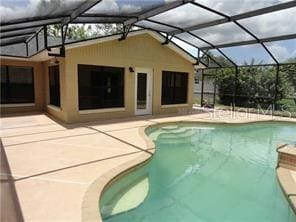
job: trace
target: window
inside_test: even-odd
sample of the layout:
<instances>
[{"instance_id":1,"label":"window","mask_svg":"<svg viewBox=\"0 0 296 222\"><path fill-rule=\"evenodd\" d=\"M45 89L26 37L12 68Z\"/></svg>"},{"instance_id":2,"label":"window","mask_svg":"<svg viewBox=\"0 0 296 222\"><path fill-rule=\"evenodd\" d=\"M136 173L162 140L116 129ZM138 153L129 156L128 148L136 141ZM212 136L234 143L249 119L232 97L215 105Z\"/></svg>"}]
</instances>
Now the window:
<instances>
[{"instance_id":1,"label":"window","mask_svg":"<svg viewBox=\"0 0 296 222\"><path fill-rule=\"evenodd\" d=\"M60 92L59 67L57 64L56 66L52 66L48 67L49 79L49 88L50 104L55 106L60 107Z\"/></svg>"},{"instance_id":2,"label":"window","mask_svg":"<svg viewBox=\"0 0 296 222\"><path fill-rule=\"evenodd\" d=\"M33 67L27 67L5 66L1 66L1 104L7 104L30 103L34 103L34 86Z\"/></svg>"},{"instance_id":3,"label":"window","mask_svg":"<svg viewBox=\"0 0 296 222\"><path fill-rule=\"evenodd\" d=\"M78 65L78 74L79 96L79 110L93 109L110 108L116 108L124 106L124 68L100 66L82 65Z\"/></svg>"},{"instance_id":4,"label":"window","mask_svg":"<svg viewBox=\"0 0 296 222\"><path fill-rule=\"evenodd\" d=\"M183 104L187 103L187 98L188 78L188 73L174 72L167 71L163 71L162 76L162 105L177 104Z\"/></svg>"}]
</instances>

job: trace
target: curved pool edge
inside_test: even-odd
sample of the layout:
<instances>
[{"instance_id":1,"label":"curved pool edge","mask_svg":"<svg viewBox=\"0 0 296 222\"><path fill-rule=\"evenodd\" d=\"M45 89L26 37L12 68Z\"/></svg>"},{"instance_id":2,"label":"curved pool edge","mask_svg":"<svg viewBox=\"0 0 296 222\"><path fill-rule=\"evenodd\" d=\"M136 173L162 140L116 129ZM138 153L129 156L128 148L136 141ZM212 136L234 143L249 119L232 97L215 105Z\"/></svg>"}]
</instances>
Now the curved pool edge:
<instances>
[{"instance_id":1,"label":"curved pool edge","mask_svg":"<svg viewBox=\"0 0 296 222\"><path fill-rule=\"evenodd\" d=\"M290 172L292 170L290 170L286 168L280 167L276 169L277 178L281 188L283 192L285 197L289 203L295 214L296 214L296 182L293 178Z\"/></svg>"},{"instance_id":2,"label":"curved pool edge","mask_svg":"<svg viewBox=\"0 0 296 222\"><path fill-rule=\"evenodd\" d=\"M130 172L146 164L150 160L153 155L155 151L155 145L153 141L146 135L145 131L150 126L144 126L139 128L138 132L142 138L145 142L147 146L145 150L150 152L143 151L139 156L116 167L107 172L92 182L85 193L83 198L81 215L82 221L102 221L101 215L99 212L100 207L99 205L101 197L105 190L116 181ZM157 125L156 123L152 125Z\"/></svg>"},{"instance_id":3,"label":"curved pool edge","mask_svg":"<svg viewBox=\"0 0 296 222\"><path fill-rule=\"evenodd\" d=\"M213 121L206 121L196 120L198 121L191 120L171 121L156 123L150 125L144 126L139 127L138 133L145 142L147 146L145 150L150 152L143 151L139 156L116 167L110 170L104 174L93 181L87 189L85 193L82 201L82 205L81 218L83 222L90 221L96 221L101 222L102 220L101 215L99 211L100 207L99 205L101 197L106 189L115 182L123 176L127 174L131 171L146 164L151 158L155 152L156 147L153 141L147 136L146 132L149 128L158 127L158 128L174 124L214 124L221 125L225 124L230 125L240 125L256 123L272 122L283 123L295 123L295 121L283 120L275 120L253 120L238 122L231 122L225 121L221 122ZM277 177L284 194L295 213L296 213L296 200L293 205L293 203L290 199L286 189L283 188L283 178L279 176L278 171L277 172ZM295 189L296 191L296 181L294 181Z\"/></svg>"}]
</instances>

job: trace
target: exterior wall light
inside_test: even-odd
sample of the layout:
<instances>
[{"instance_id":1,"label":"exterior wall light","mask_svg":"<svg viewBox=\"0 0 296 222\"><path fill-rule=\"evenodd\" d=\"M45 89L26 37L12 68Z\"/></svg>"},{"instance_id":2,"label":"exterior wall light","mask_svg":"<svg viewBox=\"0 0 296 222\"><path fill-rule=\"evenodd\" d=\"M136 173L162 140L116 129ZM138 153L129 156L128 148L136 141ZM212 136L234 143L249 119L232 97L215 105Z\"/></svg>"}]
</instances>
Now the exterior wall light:
<instances>
[{"instance_id":1,"label":"exterior wall light","mask_svg":"<svg viewBox=\"0 0 296 222\"><path fill-rule=\"evenodd\" d=\"M135 72L133 67L129 67L129 72L133 73L134 72Z\"/></svg>"}]
</instances>

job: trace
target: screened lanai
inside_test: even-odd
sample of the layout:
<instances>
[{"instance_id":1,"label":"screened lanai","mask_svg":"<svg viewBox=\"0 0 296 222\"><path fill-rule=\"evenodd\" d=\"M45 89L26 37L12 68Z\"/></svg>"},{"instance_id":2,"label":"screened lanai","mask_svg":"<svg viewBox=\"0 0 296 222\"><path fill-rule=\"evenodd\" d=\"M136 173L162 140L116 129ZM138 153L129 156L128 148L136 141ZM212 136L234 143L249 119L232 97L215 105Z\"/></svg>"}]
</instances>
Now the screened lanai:
<instances>
[{"instance_id":1,"label":"screened lanai","mask_svg":"<svg viewBox=\"0 0 296 222\"><path fill-rule=\"evenodd\" d=\"M136 32L142 29L147 29L157 33L164 38L163 44L175 44L194 57L198 66L196 77L196 103L205 106L213 107L217 105L221 107L242 108L256 108L260 107L265 110L271 109L272 114L287 114L296 111L296 1L286 0L262 0L258 1L250 0L136 0L72 0L68 1L58 0L20 0L16 1L4 0L1 4L1 57L31 58L39 53L47 50L50 56L65 56L64 51L66 45L116 34L121 34L119 40L124 41L130 32ZM69 35L72 25L115 25L119 27L115 32L109 33L104 32L82 39L74 38ZM49 30L54 26L60 28L60 35L54 37ZM57 54L50 51L54 48L60 49Z\"/></svg>"}]
</instances>

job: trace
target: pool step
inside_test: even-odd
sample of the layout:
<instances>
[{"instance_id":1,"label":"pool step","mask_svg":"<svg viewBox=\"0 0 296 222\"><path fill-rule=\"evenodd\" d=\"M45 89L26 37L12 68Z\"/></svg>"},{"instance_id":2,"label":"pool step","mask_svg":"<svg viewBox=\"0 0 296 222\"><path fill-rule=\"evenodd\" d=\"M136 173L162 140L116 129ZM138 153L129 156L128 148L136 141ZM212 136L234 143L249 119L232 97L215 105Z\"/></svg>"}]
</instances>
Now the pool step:
<instances>
[{"instance_id":1,"label":"pool step","mask_svg":"<svg viewBox=\"0 0 296 222\"><path fill-rule=\"evenodd\" d=\"M114 216L128 211L136 208L142 204L147 196L148 196L149 188L149 179L148 177L144 177L130 183L125 186L120 190L112 195L112 198L107 202L104 205L101 209L101 213L103 218L106 219Z\"/></svg>"},{"instance_id":2,"label":"pool step","mask_svg":"<svg viewBox=\"0 0 296 222\"><path fill-rule=\"evenodd\" d=\"M181 144L186 144L191 143L194 139L195 131L189 130L184 130L183 132L175 133L163 133L158 136L158 142L162 144L176 144L174 145Z\"/></svg>"},{"instance_id":3,"label":"pool step","mask_svg":"<svg viewBox=\"0 0 296 222\"><path fill-rule=\"evenodd\" d=\"M188 127L170 126L166 126L168 127L163 127L159 130L151 131L153 132L149 133L149 137L153 140L157 140L159 136L163 136L162 137L165 135L169 138L167 139L178 137L178 138L189 135L187 134L190 133L192 134L190 135L194 135L194 134L198 135L198 133L204 132L215 129L216 128L210 127Z\"/></svg>"},{"instance_id":4,"label":"pool step","mask_svg":"<svg viewBox=\"0 0 296 222\"><path fill-rule=\"evenodd\" d=\"M278 147L277 152L279 153L278 158L278 166L281 167L293 170L296 170L296 146L294 145L282 145Z\"/></svg>"}]
</instances>

